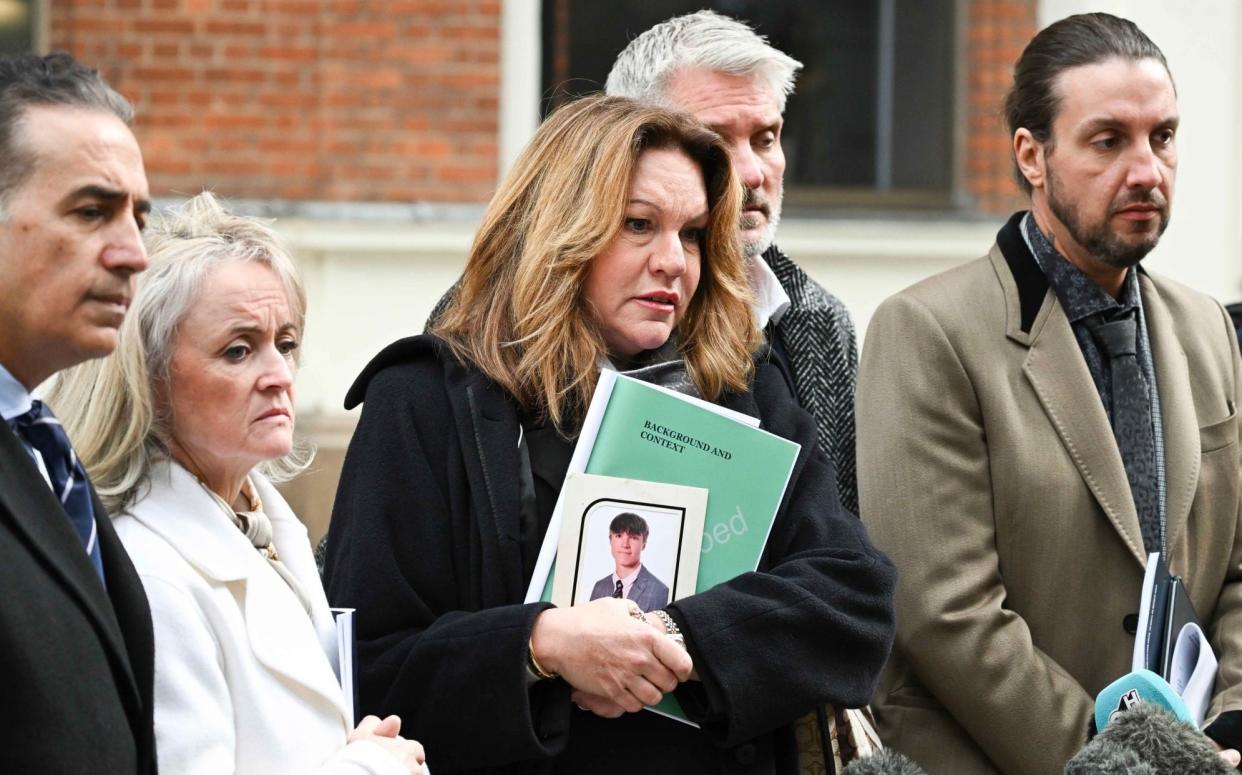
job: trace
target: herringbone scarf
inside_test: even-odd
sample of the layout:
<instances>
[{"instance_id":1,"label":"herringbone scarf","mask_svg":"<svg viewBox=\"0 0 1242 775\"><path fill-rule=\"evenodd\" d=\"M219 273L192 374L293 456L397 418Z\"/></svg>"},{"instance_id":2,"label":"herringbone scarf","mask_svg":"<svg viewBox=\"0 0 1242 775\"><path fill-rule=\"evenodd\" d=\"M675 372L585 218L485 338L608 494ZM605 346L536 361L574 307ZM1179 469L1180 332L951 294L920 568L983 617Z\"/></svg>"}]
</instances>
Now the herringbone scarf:
<instances>
[{"instance_id":1,"label":"herringbone scarf","mask_svg":"<svg viewBox=\"0 0 1242 775\"><path fill-rule=\"evenodd\" d=\"M845 507L854 513L858 511L855 446L854 402L858 357L853 322L845 305L812 279L774 245L761 255L771 268L790 299L790 305L775 327L788 354L798 401L815 418L820 447L834 465L840 500Z\"/></svg>"}]
</instances>

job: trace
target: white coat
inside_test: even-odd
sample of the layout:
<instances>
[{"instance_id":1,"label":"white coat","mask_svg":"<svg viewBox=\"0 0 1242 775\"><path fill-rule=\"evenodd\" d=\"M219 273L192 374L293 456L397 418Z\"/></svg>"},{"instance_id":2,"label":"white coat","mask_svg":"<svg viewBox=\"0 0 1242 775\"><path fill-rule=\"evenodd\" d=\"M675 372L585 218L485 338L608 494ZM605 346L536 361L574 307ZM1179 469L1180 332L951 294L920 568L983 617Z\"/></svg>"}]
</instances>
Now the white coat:
<instances>
[{"instance_id":1,"label":"white coat","mask_svg":"<svg viewBox=\"0 0 1242 775\"><path fill-rule=\"evenodd\" d=\"M280 557L310 600L311 616L287 584L251 544L194 476L176 463L164 463L152 470L149 490L113 523L132 559L150 601L155 637L154 715L158 762L161 772L187 774L370 773L384 775L408 772L397 759L373 742L345 743L350 725L334 670L336 647L334 626L313 560L306 530L271 484L258 474L251 477L273 528L273 541Z\"/></svg>"}]
</instances>

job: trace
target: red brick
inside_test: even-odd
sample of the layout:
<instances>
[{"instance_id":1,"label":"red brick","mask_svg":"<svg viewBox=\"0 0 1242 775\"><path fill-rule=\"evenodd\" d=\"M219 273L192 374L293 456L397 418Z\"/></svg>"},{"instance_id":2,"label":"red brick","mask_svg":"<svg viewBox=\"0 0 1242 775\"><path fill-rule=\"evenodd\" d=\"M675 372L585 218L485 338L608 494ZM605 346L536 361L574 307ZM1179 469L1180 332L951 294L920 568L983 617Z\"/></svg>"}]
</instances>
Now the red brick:
<instances>
[{"instance_id":1,"label":"red brick","mask_svg":"<svg viewBox=\"0 0 1242 775\"><path fill-rule=\"evenodd\" d=\"M282 46L270 46L261 48L258 52L258 56L263 59L305 62L314 62L318 56L318 51L312 47Z\"/></svg>"},{"instance_id":2,"label":"red brick","mask_svg":"<svg viewBox=\"0 0 1242 775\"><path fill-rule=\"evenodd\" d=\"M244 83L261 83L267 79L267 74L263 71L252 69L243 69L239 67L230 67L226 68L211 68L206 70L204 74L209 84Z\"/></svg>"},{"instance_id":3,"label":"red brick","mask_svg":"<svg viewBox=\"0 0 1242 775\"><path fill-rule=\"evenodd\" d=\"M266 25L260 22L250 22L231 19L226 21L214 20L206 20L205 25L206 34L213 36L244 35L262 35L266 30Z\"/></svg>"},{"instance_id":4,"label":"red brick","mask_svg":"<svg viewBox=\"0 0 1242 775\"><path fill-rule=\"evenodd\" d=\"M133 75L139 82L162 82L173 81L188 82L194 79L195 71L185 67L137 67L132 70Z\"/></svg>"},{"instance_id":5,"label":"red brick","mask_svg":"<svg viewBox=\"0 0 1242 775\"><path fill-rule=\"evenodd\" d=\"M388 22L343 22L334 27L334 35L342 39L377 40L390 40L397 37L397 25L393 22Z\"/></svg>"},{"instance_id":6,"label":"red brick","mask_svg":"<svg viewBox=\"0 0 1242 775\"><path fill-rule=\"evenodd\" d=\"M90 58L139 109L135 131L143 147L153 194L192 193L208 186L229 197L376 201L485 202L496 186L500 3L491 0L57 0L49 4L52 45Z\"/></svg>"},{"instance_id":7,"label":"red brick","mask_svg":"<svg viewBox=\"0 0 1242 775\"><path fill-rule=\"evenodd\" d=\"M195 30L195 24L194 20L179 19L171 18L149 18L136 20L133 25L135 31L144 34L158 34L165 33L169 34L186 35L192 34Z\"/></svg>"}]
</instances>

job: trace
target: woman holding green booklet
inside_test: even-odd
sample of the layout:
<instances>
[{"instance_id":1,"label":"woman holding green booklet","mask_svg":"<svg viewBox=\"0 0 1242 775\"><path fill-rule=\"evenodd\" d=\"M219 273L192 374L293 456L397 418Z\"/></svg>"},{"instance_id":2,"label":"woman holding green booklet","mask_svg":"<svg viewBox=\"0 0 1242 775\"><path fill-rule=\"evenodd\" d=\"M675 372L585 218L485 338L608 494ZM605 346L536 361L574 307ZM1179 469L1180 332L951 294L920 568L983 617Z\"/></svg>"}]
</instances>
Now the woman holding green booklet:
<instances>
[{"instance_id":1,"label":"woman holding green booklet","mask_svg":"<svg viewBox=\"0 0 1242 775\"><path fill-rule=\"evenodd\" d=\"M329 535L325 580L332 604L357 607L361 711L400 714L426 745L435 772L601 773L798 772L793 721L826 701L851 708L868 702L893 638L893 568L837 499L830 463L817 451L813 421L798 406L752 319L750 286L737 240L742 196L722 140L689 117L618 98L592 97L563 107L540 128L489 206L454 298L426 335L399 340L376 356L351 388L346 404L366 403L346 460ZM759 568L643 616L626 598L608 597L568 608L522 602L601 364L624 370L656 366L661 382L760 419L765 429L803 445ZM672 691L697 727L639 711Z\"/></svg>"}]
</instances>

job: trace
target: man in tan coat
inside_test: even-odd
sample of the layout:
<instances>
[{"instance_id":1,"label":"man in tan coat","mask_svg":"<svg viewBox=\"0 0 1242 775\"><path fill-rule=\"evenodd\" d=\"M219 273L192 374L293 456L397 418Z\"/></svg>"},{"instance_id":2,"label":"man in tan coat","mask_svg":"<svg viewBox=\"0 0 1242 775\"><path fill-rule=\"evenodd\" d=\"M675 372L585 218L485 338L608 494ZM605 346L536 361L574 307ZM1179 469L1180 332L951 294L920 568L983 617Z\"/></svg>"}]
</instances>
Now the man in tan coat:
<instances>
[{"instance_id":1,"label":"man in tan coat","mask_svg":"<svg viewBox=\"0 0 1242 775\"><path fill-rule=\"evenodd\" d=\"M861 513L877 543L899 567L897 644L875 702L881 737L934 773L1057 773L1085 741L1096 693L1129 670L1141 583L1148 552L1162 552L1174 573L1182 576L1221 663L1205 732L1234 764L1242 735L1242 538L1239 528L1239 351L1228 317L1216 301L1138 267L1168 224L1176 170L1178 113L1173 82L1160 50L1134 24L1104 13L1063 19L1035 36L1019 60L1006 110L1019 178L1032 207L1008 220L987 256L918 284L885 301L872 320L863 352L857 407Z\"/></svg>"}]
</instances>

